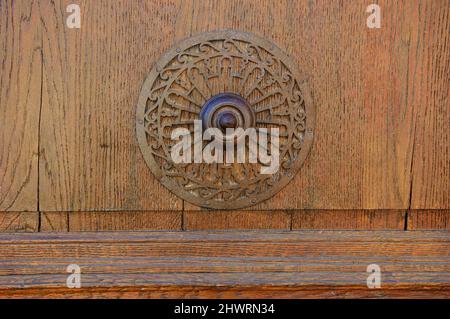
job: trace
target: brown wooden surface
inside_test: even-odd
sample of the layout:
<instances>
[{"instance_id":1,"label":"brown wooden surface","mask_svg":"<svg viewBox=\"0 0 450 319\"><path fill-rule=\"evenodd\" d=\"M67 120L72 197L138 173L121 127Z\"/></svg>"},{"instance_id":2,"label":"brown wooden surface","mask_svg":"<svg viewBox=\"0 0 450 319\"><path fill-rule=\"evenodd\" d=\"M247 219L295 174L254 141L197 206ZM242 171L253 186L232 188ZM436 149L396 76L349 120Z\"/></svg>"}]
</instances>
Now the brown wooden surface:
<instances>
[{"instance_id":1,"label":"brown wooden surface","mask_svg":"<svg viewBox=\"0 0 450 319\"><path fill-rule=\"evenodd\" d=\"M121 287L81 288L76 290L67 288L56 288L48 289L44 288L28 289L0 289L0 295L6 298L56 298L156 298L173 298L184 299L188 298L197 299L203 298L238 299L252 298L265 299L276 298L280 299L321 298L413 298L421 299L428 298L449 299L449 287L429 287L427 289L404 287L385 289L381 292L374 289L370 290L359 286L333 287L331 290L329 286L317 287L318 286L309 287L283 287L263 286L235 287L227 286L219 287L197 286L175 287L140 287Z\"/></svg>"},{"instance_id":2,"label":"brown wooden surface","mask_svg":"<svg viewBox=\"0 0 450 319\"><path fill-rule=\"evenodd\" d=\"M46 232L65 232L69 231L69 212L40 212L40 227L39 231Z\"/></svg>"},{"instance_id":3,"label":"brown wooden surface","mask_svg":"<svg viewBox=\"0 0 450 319\"><path fill-rule=\"evenodd\" d=\"M253 32L274 41L297 61L301 70L308 75L316 107L317 123L315 141L310 155L294 181L275 197L249 210L273 211L265 224L252 219L253 214L237 213L241 218L223 223L236 228L269 228L285 224L284 209L446 209L450 207L449 138L449 35L450 23L448 1L381 1L383 28L370 30L365 26L367 2L361 1L345 3L337 1L176 1L160 0L149 3L118 1L112 7L108 1L81 1L82 29L68 29L65 24L67 1L23 1L14 3L9 0L1 4L1 44L5 53L1 67L0 122L0 211L42 211L41 217L50 216L51 211L169 211L198 209L172 195L153 178L142 158L135 139L134 114L139 89L146 75L159 56L179 40L199 32L229 28ZM336 212L328 214L334 221L320 222L320 213L309 223L326 228L337 223L343 227L366 227L396 228L401 224L389 214L382 222L365 226L368 221L364 215L357 218L346 218ZM40 220L41 230L67 229L67 217L49 224L50 218ZM91 217L81 214L86 220L79 223L89 226ZM128 229L126 219L117 229ZM200 214L206 224L210 215Z\"/></svg>"},{"instance_id":4,"label":"brown wooden surface","mask_svg":"<svg viewBox=\"0 0 450 319\"><path fill-rule=\"evenodd\" d=\"M415 63L414 77L410 79L410 95L415 117L414 131L415 131L413 154L414 154L412 172L412 190L411 209L441 209L450 208L450 52L450 1L426 1L424 13L420 15L420 22L417 26L417 47L412 51Z\"/></svg>"},{"instance_id":5,"label":"brown wooden surface","mask_svg":"<svg viewBox=\"0 0 450 319\"><path fill-rule=\"evenodd\" d=\"M413 196L423 209L423 198L431 197L430 202L438 201L444 205L449 205L442 197L448 190L449 173L445 168L449 163L448 144L449 125L444 124L448 116L448 72L444 72L448 64L448 35L441 37L443 30L449 30L449 16L448 1L379 1L382 11L382 28L371 30L365 27L367 3L362 1L341 2L335 1L308 2L304 1L271 2L225 1L216 6L207 1L186 1L180 25L189 25L190 34L216 28L235 28L253 31L274 40L298 61L301 69L308 75L316 106L316 133L312 151L303 168L290 185L270 200L253 208L265 209L276 208L354 209L359 208L384 209L408 209ZM413 165L413 151L420 124L433 139L422 142L427 145L438 140L444 146L432 152L440 153L427 160L440 177L434 190L420 186L410 190L415 168L421 170L421 166ZM435 122L443 120L441 128L432 131L417 115L425 109L429 109ZM433 58L433 74L426 68ZM432 49L426 41L432 39ZM187 203L188 210L195 208Z\"/></svg>"},{"instance_id":6,"label":"brown wooden surface","mask_svg":"<svg viewBox=\"0 0 450 319\"><path fill-rule=\"evenodd\" d=\"M281 229L290 230L291 226L291 213L284 211L220 211L211 210L207 211L187 211L183 213L183 230L198 230L219 229L223 230L228 229Z\"/></svg>"},{"instance_id":7,"label":"brown wooden surface","mask_svg":"<svg viewBox=\"0 0 450 319\"><path fill-rule=\"evenodd\" d=\"M318 210L254 211L227 211L203 210L201 211L97 211L75 212L41 212L39 227L27 227L27 231L56 232L101 231L163 230L211 230L266 229L295 230L303 229L316 230L391 230L448 229L450 210L407 211L401 210ZM38 213L30 212L26 215L12 212L0 212L0 216L6 216L0 231L23 231L24 216L33 216L38 217ZM22 217L13 223L7 221L20 216Z\"/></svg>"},{"instance_id":8,"label":"brown wooden surface","mask_svg":"<svg viewBox=\"0 0 450 319\"><path fill-rule=\"evenodd\" d=\"M445 209L450 207L449 138L449 34L450 24L448 1L381 1L382 29L366 28L366 2L315 1L176 1L160 0L147 3L116 1L113 7L109 1L81 1L82 29L68 29L65 24L68 13L64 10L70 1L22 1L14 4L9 0L1 4L2 47L6 48L2 66L1 111L0 211L42 211L41 217L51 216L51 211L157 211L194 210L198 208L175 197L156 181L143 161L135 139L134 114L138 94L145 76L160 55L181 39L202 31L231 28L253 32L274 41L297 61L301 70L308 76L316 107L316 135L311 153L294 181L273 198L249 209L271 211L271 218L242 212L218 214L219 223L234 228L259 228L285 227L286 219L282 211L288 209ZM322 228L337 224L345 228L398 228L401 224L394 213L381 218L374 224L365 215L347 218L337 212L328 214L326 222L320 222L322 213L307 222L295 214L294 223ZM130 223L125 219L115 219L125 225L105 226L111 221L95 222L96 216L78 214L77 223L93 229L129 229ZM195 228L205 228L212 224L210 214L185 213L186 223ZM58 222L40 218L41 230L68 229L66 218L53 216ZM154 227L164 228L170 214ZM154 225L150 216L149 221L139 225ZM234 214L241 217L236 219L226 217Z\"/></svg>"},{"instance_id":9,"label":"brown wooden surface","mask_svg":"<svg viewBox=\"0 0 450 319\"><path fill-rule=\"evenodd\" d=\"M442 230L450 230L450 210L416 210L418 211L413 211L408 214L408 230L431 230L435 229Z\"/></svg>"},{"instance_id":10,"label":"brown wooden surface","mask_svg":"<svg viewBox=\"0 0 450 319\"><path fill-rule=\"evenodd\" d=\"M172 195L156 181L145 165L136 141L134 113L139 91L149 67L168 46L167 39L171 39L177 12L171 3L116 1L112 6L110 1L80 1L82 16L82 29L70 29L65 27L66 7L71 1L41 1L42 24L45 30L43 42L44 67L43 72L42 115L40 135L40 207L42 211L142 209L150 210L167 209L181 209L183 202Z\"/></svg>"},{"instance_id":11,"label":"brown wooden surface","mask_svg":"<svg viewBox=\"0 0 450 319\"><path fill-rule=\"evenodd\" d=\"M39 217L39 213L35 212L0 212L0 232L38 232Z\"/></svg>"},{"instance_id":12,"label":"brown wooden surface","mask_svg":"<svg viewBox=\"0 0 450 319\"><path fill-rule=\"evenodd\" d=\"M127 212L78 212L70 213L69 224L69 231L109 231L132 230L182 230L182 212L178 211L169 212L163 211L146 212L146 211L131 211Z\"/></svg>"},{"instance_id":13,"label":"brown wooden surface","mask_svg":"<svg viewBox=\"0 0 450 319\"><path fill-rule=\"evenodd\" d=\"M284 232L229 231L225 232L197 232L73 233L57 234L43 233L14 235L0 234L0 296L33 297L181 297L185 298L206 297L285 297L327 297L331 298L350 297L450 297L450 238L448 232L366 232L362 231ZM65 285L68 274L65 267L70 264L78 264L81 268L82 289L67 289ZM367 289L367 266L374 263L381 267L381 289Z\"/></svg>"},{"instance_id":14,"label":"brown wooden surface","mask_svg":"<svg viewBox=\"0 0 450 319\"><path fill-rule=\"evenodd\" d=\"M42 57L40 48L41 44L41 27L37 1L16 1L13 6L11 1L1 1L0 6L0 155L0 211L36 211L38 207L38 158L39 120L41 91Z\"/></svg>"},{"instance_id":15,"label":"brown wooden surface","mask_svg":"<svg viewBox=\"0 0 450 319\"><path fill-rule=\"evenodd\" d=\"M379 1L382 11L382 29L367 29L366 1L178 0L133 1L81 0L81 29L68 29L66 24L68 0L0 1L0 231L16 234L0 234L0 296L21 297L261 297L449 297L450 153L450 8L448 0ZM314 145L300 172L288 186L270 200L242 211L204 211L175 197L155 180L142 158L135 136L135 109L139 92L147 73L162 54L180 40L196 33L218 29L235 29L252 32L269 39L291 55L308 78L316 109L316 124ZM81 262L86 287L78 290L64 288L66 263ZM365 267L371 262L381 263L385 278L383 288L370 290L365 286ZM386 230L416 230L391 232L329 232L333 229ZM103 233L115 230L157 230L161 232L123 233ZM230 230L226 233L196 232L209 229ZM265 234L249 229L273 229Z\"/></svg>"},{"instance_id":16,"label":"brown wooden surface","mask_svg":"<svg viewBox=\"0 0 450 319\"><path fill-rule=\"evenodd\" d=\"M450 210L307 210L265 211L226 211L204 210L200 211L111 211L97 212L93 211L79 212L0 212L0 232L30 232L107 231L158 230L203 230L214 229L218 230L239 229L330 230L445 230L450 230Z\"/></svg>"},{"instance_id":17,"label":"brown wooden surface","mask_svg":"<svg viewBox=\"0 0 450 319\"><path fill-rule=\"evenodd\" d=\"M126 211L116 212L112 211L106 212L96 212L41 212L41 220L40 231L45 232L61 232L94 231L149 230L182 230L182 211Z\"/></svg>"},{"instance_id":18,"label":"brown wooden surface","mask_svg":"<svg viewBox=\"0 0 450 319\"><path fill-rule=\"evenodd\" d=\"M344 230L360 229L361 230L386 230L393 229L402 230L406 228L405 219L406 211L398 210L352 210L348 211L336 210L313 210L309 211L294 211L292 217L292 229L306 229L317 230L321 229Z\"/></svg>"}]
</instances>

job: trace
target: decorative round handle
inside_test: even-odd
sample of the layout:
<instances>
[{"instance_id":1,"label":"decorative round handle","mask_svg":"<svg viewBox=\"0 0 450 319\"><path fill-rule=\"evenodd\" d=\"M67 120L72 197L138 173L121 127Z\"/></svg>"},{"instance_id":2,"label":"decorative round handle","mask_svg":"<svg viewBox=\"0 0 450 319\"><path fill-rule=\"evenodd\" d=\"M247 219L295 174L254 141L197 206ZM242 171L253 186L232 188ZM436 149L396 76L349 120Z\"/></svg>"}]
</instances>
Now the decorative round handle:
<instances>
[{"instance_id":1,"label":"decorative round handle","mask_svg":"<svg viewBox=\"0 0 450 319\"><path fill-rule=\"evenodd\" d=\"M251 34L237 31L217 31L200 34L184 40L161 57L149 74L142 88L137 108L136 123L138 141L146 162L153 173L165 186L183 199L199 206L222 209L242 208L266 200L282 189L294 176L306 158L312 144L315 114L311 96L304 76L299 72L295 63L281 50L269 41ZM244 142L243 152L240 147L228 158L228 150L224 148L231 141ZM213 140L223 146L212 146L206 137L209 128L218 131L221 138L215 135ZM213 149L214 161L204 161L206 152ZM263 170L277 162L276 170ZM181 162L174 159L174 152L180 153ZM238 129L246 139L236 138ZM256 161L250 161L255 150L257 154Z\"/></svg>"}]
</instances>

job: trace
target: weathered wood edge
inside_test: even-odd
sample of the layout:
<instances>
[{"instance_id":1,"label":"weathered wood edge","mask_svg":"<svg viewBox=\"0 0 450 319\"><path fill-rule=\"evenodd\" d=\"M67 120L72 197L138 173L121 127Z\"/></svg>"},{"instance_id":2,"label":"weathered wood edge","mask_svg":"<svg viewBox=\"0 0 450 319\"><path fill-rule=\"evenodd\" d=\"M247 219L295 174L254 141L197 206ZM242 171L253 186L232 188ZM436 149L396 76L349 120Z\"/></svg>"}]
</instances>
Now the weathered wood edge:
<instances>
[{"instance_id":1,"label":"weathered wood edge","mask_svg":"<svg viewBox=\"0 0 450 319\"><path fill-rule=\"evenodd\" d=\"M154 231L116 232L98 232L36 233L0 233L0 245L13 244L24 244L28 245L39 244L67 244L71 242L86 242L104 243L111 242L116 243L123 242L127 243L144 242L226 242L308 242L330 242L330 244L337 242L406 242L410 243L427 242L439 242L450 243L450 231L444 231L343 231L321 230L286 231L259 230L229 231Z\"/></svg>"},{"instance_id":2,"label":"weathered wood edge","mask_svg":"<svg viewBox=\"0 0 450 319\"><path fill-rule=\"evenodd\" d=\"M161 299L167 298L184 299L305 299L324 299L367 298L424 299L449 299L450 286L413 288L409 286L390 289L369 289L365 287L353 286L331 288L327 286L291 287L269 287L265 286L247 287L233 287L229 286L215 287L190 286L186 287L132 286L134 287L117 287L83 288L78 289L60 288L49 289L45 288L27 289L0 289L0 298L29 299L56 298L79 299L85 298L102 299L116 298L131 299L142 299L146 298Z\"/></svg>"},{"instance_id":3,"label":"weathered wood edge","mask_svg":"<svg viewBox=\"0 0 450 319\"><path fill-rule=\"evenodd\" d=\"M227 231L217 232L196 231L192 232L114 232L92 233L42 233L0 234L0 297L19 298L248 298L450 298L450 231L288 231ZM70 289L65 286L67 263L81 263L84 285L79 289ZM382 287L375 289L366 288L367 265L378 262L382 267Z\"/></svg>"}]
</instances>

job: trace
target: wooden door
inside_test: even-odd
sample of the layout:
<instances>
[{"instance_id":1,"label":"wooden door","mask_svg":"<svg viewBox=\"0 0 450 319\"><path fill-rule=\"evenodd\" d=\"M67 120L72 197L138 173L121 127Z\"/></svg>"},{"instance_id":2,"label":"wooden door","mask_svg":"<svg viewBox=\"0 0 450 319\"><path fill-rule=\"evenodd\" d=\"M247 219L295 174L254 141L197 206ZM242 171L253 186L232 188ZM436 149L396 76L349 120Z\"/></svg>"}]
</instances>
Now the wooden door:
<instances>
[{"instance_id":1,"label":"wooden door","mask_svg":"<svg viewBox=\"0 0 450 319\"><path fill-rule=\"evenodd\" d=\"M2 50L0 70L0 232L53 232L162 230L167 231L261 229L280 230L450 230L450 6L447 0L401 1L376 1L381 9L381 28L367 28L368 1L223 1L219 0L175 1L170 0L138 1L87 0L27 1L0 1L0 46ZM180 199L161 185L148 168L138 146L135 130L135 112L141 86L156 61L179 41L202 32L225 29L250 32L272 41L292 57L308 80L315 107L316 122L313 146L301 169L290 184L270 199L245 209L219 211L203 209ZM80 6L81 28L69 28L67 6L74 3Z\"/></svg>"}]
</instances>

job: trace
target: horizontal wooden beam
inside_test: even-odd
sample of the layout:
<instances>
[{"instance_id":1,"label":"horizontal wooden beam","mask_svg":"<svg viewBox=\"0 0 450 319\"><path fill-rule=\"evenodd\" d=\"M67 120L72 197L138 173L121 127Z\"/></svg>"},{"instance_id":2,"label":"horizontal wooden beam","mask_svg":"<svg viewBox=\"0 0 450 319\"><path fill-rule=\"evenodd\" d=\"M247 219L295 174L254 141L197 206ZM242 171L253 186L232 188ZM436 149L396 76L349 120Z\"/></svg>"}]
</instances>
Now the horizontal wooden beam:
<instances>
[{"instance_id":1,"label":"horizontal wooden beam","mask_svg":"<svg viewBox=\"0 0 450 319\"><path fill-rule=\"evenodd\" d=\"M252 297L256 298L359 297L450 297L450 232L444 231L320 231L242 231L212 232L197 231L187 232L24 233L20 234L0 234L0 297L124 297L185 298L208 297L215 298ZM69 274L66 269L69 264L78 264L81 270L81 288L68 288L65 283ZM381 288L367 288L367 266L375 263L381 268Z\"/></svg>"},{"instance_id":2,"label":"horizontal wooden beam","mask_svg":"<svg viewBox=\"0 0 450 319\"><path fill-rule=\"evenodd\" d=\"M375 231L400 230L450 230L450 209L417 210L385 209L322 210L296 210L232 210L222 211L212 210L190 211L72 211L0 212L0 232L56 232L101 231L172 231L187 230L191 231L204 230L242 230L246 229L261 230L367 230Z\"/></svg>"}]
</instances>

